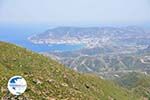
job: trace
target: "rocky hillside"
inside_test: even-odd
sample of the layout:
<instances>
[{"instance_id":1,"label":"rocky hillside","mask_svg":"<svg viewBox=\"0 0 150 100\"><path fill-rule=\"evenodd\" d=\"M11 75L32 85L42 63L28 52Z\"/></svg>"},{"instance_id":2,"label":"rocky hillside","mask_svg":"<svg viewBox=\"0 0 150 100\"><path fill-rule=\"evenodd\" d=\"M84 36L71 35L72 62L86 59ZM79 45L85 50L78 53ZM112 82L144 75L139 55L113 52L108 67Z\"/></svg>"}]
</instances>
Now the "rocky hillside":
<instances>
[{"instance_id":1,"label":"rocky hillside","mask_svg":"<svg viewBox=\"0 0 150 100\"><path fill-rule=\"evenodd\" d=\"M20 47L8 43L0 42L0 84L1 88L0 97L3 100L14 100L15 97L9 93L8 92L7 87L7 83L10 77L14 76L15 75L19 75L23 76L26 80L28 85L28 87L25 93L19 97L17 98L20 100L24 97L24 100L138 100L137 98L141 99L142 100L141 97L133 95L132 93L115 85L114 83L99 78L94 75L86 74L81 74L79 73L66 68L62 65L55 61L45 57L39 54L32 52Z\"/></svg>"}]
</instances>

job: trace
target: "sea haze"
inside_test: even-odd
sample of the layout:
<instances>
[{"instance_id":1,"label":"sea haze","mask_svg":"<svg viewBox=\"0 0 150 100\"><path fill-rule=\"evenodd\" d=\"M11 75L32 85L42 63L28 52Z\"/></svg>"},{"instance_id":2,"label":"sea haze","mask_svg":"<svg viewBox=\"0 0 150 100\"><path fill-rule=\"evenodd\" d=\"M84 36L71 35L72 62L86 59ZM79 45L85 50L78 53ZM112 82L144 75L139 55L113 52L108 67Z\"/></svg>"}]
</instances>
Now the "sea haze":
<instances>
[{"instance_id":1,"label":"sea haze","mask_svg":"<svg viewBox=\"0 0 150 100\"><path fill-rule=\"evenodd\" d=\"M60 44L56 44L50 45L44 44L46 45L40 44L42 45L38 44L34 44L30 42L27 38L32 35L34 34L38 34L46 30L52 28L48 26L28 26L24 25L26 26L20 25L22 26L18 25L0 25L0 41L3 41L13 43L26 48L33 51L38 52L50 52L59 51L57 52L72 51L77 50L83 48L83 45L76 45Z\"/></svg>"}]
</instances>

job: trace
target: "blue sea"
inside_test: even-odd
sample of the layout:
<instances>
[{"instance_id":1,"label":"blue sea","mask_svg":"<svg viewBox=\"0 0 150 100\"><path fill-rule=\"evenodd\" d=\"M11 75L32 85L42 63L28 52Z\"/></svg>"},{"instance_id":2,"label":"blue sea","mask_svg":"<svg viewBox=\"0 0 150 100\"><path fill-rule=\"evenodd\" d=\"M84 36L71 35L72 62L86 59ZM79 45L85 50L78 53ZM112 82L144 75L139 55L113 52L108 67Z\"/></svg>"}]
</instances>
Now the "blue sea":
<instances>
[{"instance_id":1,"label":"blue sea","mask_svg":"<svg viewBox=\"0 0 150 100\"><path fill-rule=\"evenodd\" d=\"M28 49L36 52L47 52L60 51L58 52L72 51L77 50L83 48L83 45L76 45L60 44L47 45L45 44L46 45L40 44L34 44L30 42L27 38L32 35L34 34L38 34L43 32L47 30L48 29L53 28L50 26L26 26L20 25L22 26L18 25L0 25L0 41L3 41L12 43Z\"/></svg>"}]
</instances>

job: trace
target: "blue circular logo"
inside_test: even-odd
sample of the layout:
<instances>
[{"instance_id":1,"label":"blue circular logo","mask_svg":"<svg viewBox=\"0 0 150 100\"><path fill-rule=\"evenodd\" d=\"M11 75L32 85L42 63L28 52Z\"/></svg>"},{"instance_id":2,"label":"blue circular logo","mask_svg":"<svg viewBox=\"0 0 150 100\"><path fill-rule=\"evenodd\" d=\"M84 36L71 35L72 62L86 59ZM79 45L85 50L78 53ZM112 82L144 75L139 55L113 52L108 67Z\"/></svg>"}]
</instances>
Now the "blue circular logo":
<instances>
[{"instance_id":1,"label":"blue circular logo","mask_svg":"<svg viewBox=\"0 0 150 100\"><path fill-rule=\"evenodd\" d=\"M11 78L10 79L8 82L8 90L14 95L20 95L25 92L26 88L27 88L27 84L25 79L21 76L14 76Z\"/></svg>"}]
</instances>

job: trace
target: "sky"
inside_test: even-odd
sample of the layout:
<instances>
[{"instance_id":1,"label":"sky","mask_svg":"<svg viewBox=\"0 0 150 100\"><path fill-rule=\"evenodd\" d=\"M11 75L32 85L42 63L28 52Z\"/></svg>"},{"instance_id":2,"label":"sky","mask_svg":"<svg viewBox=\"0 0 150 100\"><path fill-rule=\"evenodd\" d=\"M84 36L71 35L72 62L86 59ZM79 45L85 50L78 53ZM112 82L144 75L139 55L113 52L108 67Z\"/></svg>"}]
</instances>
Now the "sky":
<instances>
[{"instance_id":1,"label":"sky","mask_svg":"<svg viewBox=\"0 0 150 100\"><path fill-rule=\"evenodd\" d=\"M20 23L24 24L37 23L60 24L109 24L113 24L122 23L120 24L129 23L127 24L136 23L145 23L150 22L150 0L0 0L0 23Z\"/></svg>"}]
</instances>

